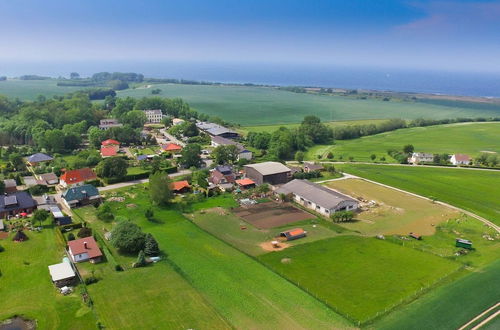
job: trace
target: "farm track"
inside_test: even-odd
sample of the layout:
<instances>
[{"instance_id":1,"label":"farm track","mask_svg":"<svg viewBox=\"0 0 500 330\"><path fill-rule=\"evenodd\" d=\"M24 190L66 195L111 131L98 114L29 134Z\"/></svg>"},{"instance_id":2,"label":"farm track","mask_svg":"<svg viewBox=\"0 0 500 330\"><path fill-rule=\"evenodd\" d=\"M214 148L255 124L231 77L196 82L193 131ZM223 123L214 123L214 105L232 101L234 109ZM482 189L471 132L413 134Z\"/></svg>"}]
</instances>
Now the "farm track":
<instances>
[{"instance_id":1,"label":"farm track","mask_svg":"<svg viewBox=\"0 0 500 330\"><path fill-rule=\"evenodd\" d=\"M473 324L487 315L486 319L483 319L480 323L476 325L471 328L472 330L479 329L490 321L492 320L499 315L500 315L500 302L487 309L478 315L458 329L459 330L463 330L467 329ZM492 312L493 311L494 313L488 316L488 314ZM494 310L497 309L497 311Z\"/></svg>"}]
</instances>

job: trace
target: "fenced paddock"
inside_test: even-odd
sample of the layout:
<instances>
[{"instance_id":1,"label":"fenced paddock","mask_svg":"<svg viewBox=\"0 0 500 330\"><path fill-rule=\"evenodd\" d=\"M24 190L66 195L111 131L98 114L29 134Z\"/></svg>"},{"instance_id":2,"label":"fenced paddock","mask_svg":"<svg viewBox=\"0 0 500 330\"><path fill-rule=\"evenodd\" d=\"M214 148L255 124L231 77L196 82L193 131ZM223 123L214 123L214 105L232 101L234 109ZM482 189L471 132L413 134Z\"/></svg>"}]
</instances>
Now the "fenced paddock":
<instances>
[{"instance_id":1,"label":"fenced paddock","mask_svg":"<svg viewBox=\"0 0 500 330\"><path fill-rule=\"evenodd\" d=\"M315 218L315 216L295 207L289 203L266 202L244 207L240 207L233 210L233 213L259 229L269 229L289 224L295 222Z\"/></svg>"}]
</instances>

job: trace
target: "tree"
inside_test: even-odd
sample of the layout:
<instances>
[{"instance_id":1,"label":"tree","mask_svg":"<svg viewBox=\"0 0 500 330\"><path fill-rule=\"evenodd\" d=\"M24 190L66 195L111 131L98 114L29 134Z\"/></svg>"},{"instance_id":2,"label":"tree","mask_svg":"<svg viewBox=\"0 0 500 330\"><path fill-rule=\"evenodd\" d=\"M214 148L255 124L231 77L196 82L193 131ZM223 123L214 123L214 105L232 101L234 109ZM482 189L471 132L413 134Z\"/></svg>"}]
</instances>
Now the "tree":
<instances>
[{"instance_id":1,"label":"tree","mask_svg":"<svg viewBox=\"0 0 500 330\"><path fill-rule=\"evenodd\" d=\"M408 144L403 147L403 152L406 154L410 154L414 152L414 146L412 144Z\"/></svg>"},{"instance_id":2,"label":"tree","mask_svg":"<svg viewBox=\"0 0 500 330\"><path fill-rule=\"evenodd\" d=\"M147 121L147 118L144 112L139 110L135 110L128 112L123 116L121 117L121 121L123 124L127 124L131 126L133 128L142 128Z\"/></svg>"},{"instance_id":3,"label":"tree","mask_svg":"<svg viewBox=\"0 0 500 330\"><path fill-rule=\"evenodd\" d=\"M68 241L76 240L75 239L75 235L73 233L69 233L68 236Z\"/></svg>"},{"instance_id":4,"label":"tree","mask_svg":"<svg viewBox=\"0 0 500 330\"><path fill-rule=\"evenodd\" d=\"M144 248L145 240L145 235L142 231L140 227L131 221L127 220L119 223L113 228L111 236L111 244L122 252L129 253L136 253Z\"/></svg>"},{"instance_id":5,"label":"tree","mask_svg":"<svg viewBox=\"0 0 500 330\"><path fill-rule=\"evenodd\" d=\"M98 207L96 215L97 215L97 218L103 221L108 222L113 220L114 218L111 208L108 203L103 203Z\"/></svg>"},{"instance_id":6,"label":"tree","mask_svg":"<svg viewBox=\"0 0 500 330\"><path fill-rule=\"evenodd\" d=\"M162 206L167 205L170 201L172 199L173 195L171 188L171 181L167 174L163 172L157 172L150 175L149 180L149 186L150 198L154 204Z\"/></svg>"},{"instance_id":7,"label":"tree","mask_svg":"<svg viewBox=\"0 0 500 330\"><path fill-rule=\"evenodd\" d=\"M202 188L206 189L208 186L208 180L207 182L208 174L208 170L200 170L192 173L192 182Z\"/></svg>"},{"instance_id":8,"label":"tree","mask_svg":"<svg viewBox=\"0 0 500 330\"><path fill-rule=\"evenodd\" d=\"M34 222L39 222L40 227L41 226L43 221L44 221L49 217L49 213L47 210L41 209L36 209L33 214L33 218Z\"/></svg>"},{"instance_id":9,"label":"tree","mask_svg":"<svg viewBox=\"0 0 500 330\"><path fill-rule=\"evenodd\" d=\"M373 162L376 158L376 155L375 154L371 154L370 158Z\"/></svg>"},{"instance_id":10,"label":"tree","mask_svg":"<svg viewBox=\"0 0 500 330\"><path fill-rule=\"evenodd\" d=\"M147 234L146 234L144 251L147 256L157 256L160 252L160 250L157 242L153 236L153 235L149 233Z\"/></svg>"},{"instance_id":11,"label":"tree","mask_svg":"<svg viewBox=\"0 0 500 330\"><path fill-rule=\"evenodd\" d=\"M5 184L3 180L0 180L0 195L3 195L5 191Z\"/></svg>"},{"instance_id":12,"label":"tree","mask_svg":"<svg viewBox=\"0 0 500 330\"><path fill-rule=\"evenodd\" d=\"M96 168L96 172L98 176L105 178L123 178L127 173L128 164L126 160L122 158L118 157L111 157L107 158L100 162Z\"/></svg>"},{"instance_id":13,"label":"tree","mask_svg":"<svg viewBox=\"0 0 500 330\"><path fill-rule=\"evenodd\" d=\"M199 135L199 131L195 123L190 121L188 121L183 124L182 123L183 129L183 135L187 137L191 137Z\"/></svg>"},{"instance_id":14,"label":"tree","mask_svg":"<svg viewBox=\"0 0 500 330\"><path fill-rule=\"evenodd\" d=\"M185 167L187 168L194 167L198 168L201 164L201 159L200 155L201 151L201 146L198 144L189 144L182 150L181 155L182 155L180 163Z\"/></svg>"},{"instance_id":15,"label":"tree","mask_svg":"<svg viewBox=\"0 0 500 330\"><path fill-rule=\"evenodd\" d=\"M302 163L304 159L304 153L302 151L298 151L296 152L294 157L297 162Z\"/></svg>"},{"instance_id":16,"label":"tree","mask_svg":"<svg viewBox=\"0 0 500 330\"><path fill-rule=\"evenodd\" d=\"M327 159L333 159L334 157L333 153L332 152L328 152L327 155Z\"/></svg>"},{"instance_id":17,"label":"tree","mask_svg":"<svg viewBox=\"0 0 500 330\"><path fill-rule=\"evenodd\" d=\"M75 79L79 79L80 77L79 73L75 72L71 72L70 75L70 79L75 80Z\"/></svg>"},{"instance_id":18,"label":"tree","mask_svg":"<svg viewBox=\"0 0 500 330\"><path fill-rule=\"evenodd\" d=\"M155 95L160 94L162 90L158 88L154 89L152 89L151 94Z\"/></svg>"},{"instance_id":19,"label":"tree","mask_svg":"<svg viewBox=\"0 0 500 330\"><path fill-rule=\"evenodd\" d=\"M145 254L143 250L140 250L138 254L138 257L136 262L135 262L133 267L135 268L142 267L146 266L146 259Z\"/></svg>"},{"instance_id":20,"label":"tree","mask_svg":"<svg viewBox=\"0 0 500 330\"><path fill-rule=\"evenodd\" d=\"M92 236L92 229L87 227L83 227L78 231L77 235L79 238L83 238Z\"/></svg>"}]
</instances>

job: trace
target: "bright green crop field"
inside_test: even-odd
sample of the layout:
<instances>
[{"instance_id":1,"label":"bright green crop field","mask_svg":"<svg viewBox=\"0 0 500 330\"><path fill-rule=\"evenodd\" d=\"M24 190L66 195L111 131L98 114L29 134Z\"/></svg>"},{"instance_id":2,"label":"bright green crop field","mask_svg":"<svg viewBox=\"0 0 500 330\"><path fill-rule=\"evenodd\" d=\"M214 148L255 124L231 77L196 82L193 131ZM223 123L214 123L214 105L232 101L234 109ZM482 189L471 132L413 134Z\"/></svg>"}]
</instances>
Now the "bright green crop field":
<instances>
[{"instance_id":1,"label":"bright green crop field","mask_svg":"<svg viewBox=\"0 0 500 330\"><path fill-rule=\"evenodd\" d=\"M11 79L4 81L0 81L0 95L4 95L10 98L18 98L22 100L34 100L39 94L49 98L55 95L62 95L79 90L85 89L85 87L73 87L65 86L63 87L57 86L57 80L53 79L47 80L26 80Z\"/></svg>"},{"instance_id":2,"label":"bright green crop field","mask_svg":"<svg viewBox=\"0 0 500 330\"><path fill-rule=\"evenodd\" d=\"M279 252L273 252L257 257L264 263L306 290L326 302L344 315L348 315L352 319L364 322L370 320L386 310L420 293L421 288L426 288L435 284L438 280L455 272L460 268L460 264L440 257L373 238L368 238L353 236L343 236L294 246Z\"/></svg>"},{"instance_id":3,"label":"bright green crop field","mask_svg":"<svg viewBox=\"0 0 500 330\"><path fill-rule=\"evenodd\" d=\"M243 126L268 125L277 124L300 123L305 115L315 114L324 121L334 121L399 118L410 119L422 117L427 118L445 118L490 116L499 116L500 108L488 108L474 107L474 103L467 107L437 105L412 102L393 101L387 102L371 99L363 100L346 97L304 94L278 90L274 88L234 86L214 86L163 84L157 84L147 88L130 89L118 92L119 97L131 96L136 97L152 96L151 91L155 87L163 90L159 96L168 97L180 97L187 101L193 108L201 112L220 117L227 121L237 123Z\"/></svg>"},{"instance_id":4,"label":"bright green crop field","mask_svg":"<svg viewBox=\"0 0 500 330\"><path fill-rule=\"evenodd\" d=\"M434 197L439 200L470 211L500 225L500 171L493 171L451 168L438 168L403 166L350 164L336 165L342 171L392 186L428 197Z\"/></svg>"},{"instance_id":5,"label":"bright green crop field","mask_svg":"<svg viewBox=\"0 0 500 330\"><path fill-rule=\"evenodd\" d=\"M377 156L376 161L380 161L380 157L385 157L387 162L394 161L387 153L387 149L394 149L401 150L404 145L412 144L417 152L436 153L446 153L450 154L461 153L474 157L483 152L493 152L500 153L500 122L493 122L489 123L465 123L424 127L408 128L350 140L337 140L333 146L315 146L307 152L308 159L317 159L317 155L325 156L328 152L332 152L336 161L341 157L345 160L352 156L355 161L371 161L370 155L374 154Z\"/></svg>"}]
</instances>

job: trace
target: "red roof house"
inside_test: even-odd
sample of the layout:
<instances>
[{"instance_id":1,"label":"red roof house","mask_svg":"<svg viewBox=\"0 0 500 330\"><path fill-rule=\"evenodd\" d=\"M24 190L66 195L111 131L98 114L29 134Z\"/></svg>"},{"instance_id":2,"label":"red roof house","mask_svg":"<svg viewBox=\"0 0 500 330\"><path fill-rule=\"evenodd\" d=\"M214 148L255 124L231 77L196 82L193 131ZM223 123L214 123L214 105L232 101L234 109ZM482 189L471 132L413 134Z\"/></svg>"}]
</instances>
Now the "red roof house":
<instances>
[{"instance_id":1,"label":"red roof house","mask_svg":"<svg viewBox=\"0 0 500 330\"><path fill-rule=\"evenodd\" d=\"M60 178L60 184L64 187L72 186L81 185L87 181L97 180L96 174L92 170L91 168L81 168L83 169L70 170L63 173Z\"/></svg>"},{"instance_id":2,"label":"red roof house","mask_svg":"<svg viewBox=\"0 0 500 330\"><path fill-rule=\"evenodd\" d=\"M190 186L188 182L189 181L184 180L182 181L177 181L172 183L172 190L177 193L184 193L189 191L191 187Z\"/></svg>"},{"instance_id":3,"label":"red roof house","mask_svg":"<svg viewBox=\"0 0 500 330\"><path fill-rule=\"evenodd\" d=\"M103 141L102 141L101 145L104 146L116 145L118 146L121 144L116 140L112 139L108 139Z\"/></svg>"},{"instance_id":4,"label":"red roof house","mask_svg":"<svg viewBox=\"0 0 500 330\"><path fill-rule=\"evenodd\" d=\"M178 152L182 151L182 146L172 143L168 143L170 144L165 145L162 147L165 152Z\"/></svg>"},{"instance_id":5,"label":"red roof house","mask_svg":"<svg viewBox=\"0 0 500 330\"><path fill-rule=\"evenodd\" d=\"M240 179L235 181L238 186L242 189L249 189L255 187L255 185L256 183L252 180L248 178L244 178L246 179Z\"/></svg>"},{"instance_id":6,"label":"red roof house","mask_svg":"<svg viewBox=\"0 0 500 330\"><path fill-rule=\"evenodd\" d=\"M101 146L101 148L100 152L102 157L109 157L116 156L117 154L117 149L114 145L111 145L107 146Z\"/></svg>"},{"instance_id":7,"label":"red roof house","mask_svg":"<svg viewBox=\"0 0 500 330\"><path fill-rule=\"evenodd\" d=\"M90 261L91 263L95 263L100 261L103 254L102 253L97 243L92 236L74 240L68 242L68 248L70 255L74 262L79 262Z\"/></svg>"}]
</instances>

